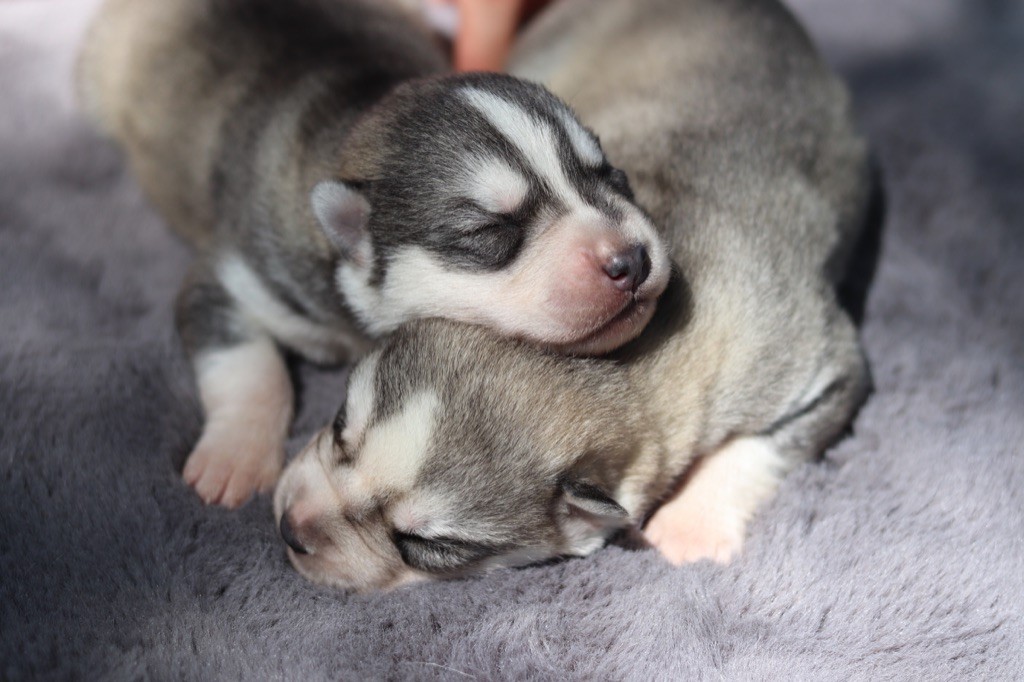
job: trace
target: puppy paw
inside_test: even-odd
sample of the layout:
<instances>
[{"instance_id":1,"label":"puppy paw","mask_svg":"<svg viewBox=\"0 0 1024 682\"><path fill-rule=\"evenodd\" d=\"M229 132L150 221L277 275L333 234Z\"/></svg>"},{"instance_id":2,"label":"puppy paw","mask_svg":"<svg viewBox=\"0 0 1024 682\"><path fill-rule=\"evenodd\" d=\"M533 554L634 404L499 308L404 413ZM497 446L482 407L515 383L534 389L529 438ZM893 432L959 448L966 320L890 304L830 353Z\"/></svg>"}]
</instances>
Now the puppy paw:
<instances>
[{"instance_id":1,"label":"puppy paw","mask_svg":"<svg viewBox=\"0 0 1024 682\"><path fill-rule=\"evenodd\" d=\"M677 509L663 508L654 514L644 531L644 537L653 546L671 563L678 566L704 559L708 559L725 565L741 550L744 538L743 533L726 523L717 523L699 515L686 518L686 514Z\"/></svg>"},{"instance_id":2,"label":"puppy paw","mask_svg":"<svg viewBox=\"0 0 1024 682\"><path fill-rule=\"evenodd\" d=\"M255 493L271 491L279 476L283 463L283 444L263 442L244 433L214 433L206 432L188 458L182 474L187 484L193 487L206 504L219 504L229 508L237 508L245 502Z\"/></svg>"}]
</instances>

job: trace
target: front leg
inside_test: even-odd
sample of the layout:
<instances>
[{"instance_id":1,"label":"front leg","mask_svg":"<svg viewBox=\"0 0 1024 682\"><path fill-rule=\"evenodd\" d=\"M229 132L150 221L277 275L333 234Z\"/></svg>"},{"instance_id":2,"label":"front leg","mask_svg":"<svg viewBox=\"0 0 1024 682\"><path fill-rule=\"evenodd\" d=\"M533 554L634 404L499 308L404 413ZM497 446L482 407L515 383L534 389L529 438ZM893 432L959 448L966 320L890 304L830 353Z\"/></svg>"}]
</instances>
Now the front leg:
<instances>
[{"instance_id":1,"label":"front leg","mask_svg":"<svg viewBox=\"0 0 1024 682\"><path fill-rule=\"evenodd\" d=\"M820 371L820 379L813 382L798 408L772 425L761 434L736 438L698 462L681 490L653 514L644 531L646 539L676 565L707 558L724 563L730 560L742 547L748 522L760 506L774 495L783 477L796 465L818 456L843 433L870 390L870 375L854 329L846 317L837 311L830 329L829 354Z\"/></svg>"},{"instance_id":2,"label":"front leg","mask_svg":"<svg viewBox=\"0 0 1024 682\"><path fill-rule=\"evenodd\" d=\"M293 389L283 357L272 339L239 311L237 305L207 271L198 270L186 284L179 298L177 313L179 330L192 359L205 418L202 434L184 467L183 478L206 503L215 503L231 508L238 507L255 493L269 491L275 484L283 465L285 440L293 412Z\"/></svg>"},{"instance_id":3,"label":"front leg","mask_svg":"<svg viewBox=\"0 0 1024 682\"><path fill-rule=\"evenodd\" d=\"M221 504L230 508L238 507L255 492L266 492L272 489L282 469L284 457L284 443L292 416L293 390L283 359L274 343L266 336L234 346L205 352L196 358L195 363L200 395L206 419L201 437L185 464L183 476L205 502Z\"/></svg>"},{"instance_id":4,"label":"front leg","mask_svg":"<svg viewBox=\"0 0 1024 682\"><path fill-rule=\"evenodd\" d=\"M768 437L748 437L737 439L699 461L680 492L657 510L648 523L644 532L646 539L674 564L679 565L705 559L726 563L741 549L747 524L760 504L773 496L789 466Z\"/></svg>"}]
</instances>

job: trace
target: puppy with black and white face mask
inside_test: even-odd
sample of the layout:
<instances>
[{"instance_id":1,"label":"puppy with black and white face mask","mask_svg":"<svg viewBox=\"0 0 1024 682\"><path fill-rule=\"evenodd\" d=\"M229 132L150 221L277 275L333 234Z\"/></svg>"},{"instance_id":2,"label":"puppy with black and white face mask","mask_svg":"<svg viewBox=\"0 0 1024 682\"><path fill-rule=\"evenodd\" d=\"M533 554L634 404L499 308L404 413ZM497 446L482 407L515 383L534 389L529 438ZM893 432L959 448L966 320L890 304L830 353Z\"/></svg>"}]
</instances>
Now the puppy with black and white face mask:
<instances>
[{"instance_id":1,"label":"puppy with black and white face mask","mask_svg":"<svg viewBox=\"0 0 1024 682\"><path fill-rule=\"evenodd\" d=\"M373 0L106 0L81 51L79 83L83 106L100 127L120 144L146 193L175 230L196 247L197 259L178 299L177 324L193 363L207 422L183 474L205 501L234 506L275 483L283 462L283 449L294 398L281 347L317 362L338 362L360 356L374 338L412 319L438 317L478 324L562 353L593 354L615 349L635 337L649 320L669 278L667 251L645 213L634 203L626 176L609 164L597 139L564 103L541 86L504 75L447 75L445 58L427 29L397 2Z\"/></svg>"},{"instance_id":2,"label":"puppy with black and white face mask","mask_svg":"<svg viewBox=\"0 0 1024 682\"><path fill-rule=\"evenodd\" d=\"M552 7L522 39L513 67L565 96L584 121L600 134L609 157L629 173L638 202L647 209L669 246L676 269L653 320L638 339L607 360L565 357L498 335L487 329L439 319L405 324L355 367L338 417L289 464L275 493L275 511L291 562L310 580L347 589L373 590L593 552L621 530L641 526L648 541L676 564L706 558L725 561L741 549L748 521L791 468L820 454L851 422L871 383L855 329L834 293L866 219L871 185L866 145L852 128L847 93L782 4L767 0L568 0Z\"/></svg>"}]
</instances>

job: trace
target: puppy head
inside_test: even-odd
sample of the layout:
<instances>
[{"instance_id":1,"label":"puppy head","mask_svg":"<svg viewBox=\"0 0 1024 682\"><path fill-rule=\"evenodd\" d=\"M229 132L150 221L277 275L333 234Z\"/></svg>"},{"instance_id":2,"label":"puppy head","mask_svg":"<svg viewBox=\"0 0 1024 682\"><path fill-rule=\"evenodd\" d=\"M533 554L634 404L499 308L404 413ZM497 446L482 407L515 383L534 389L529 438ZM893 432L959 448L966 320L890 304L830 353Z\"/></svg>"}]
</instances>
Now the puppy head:
<instances>
[{"instance_id":1,"label":"puppy head","mask_svg":"<svg viewBox=\"0 0 1024 682\"><path fill-rule=\"evenodd\" d=\"M293 564L307 579L357 591L384 589L416 581L454 577L566 555L585 555L602 546L611 534L634 521L640 499L626 472L642 450L625 376L608 363L556 357L476 328L435 320L406 325L357 366L350 377L347 401L332 425L322 430L288 466L275 493L275 512Z\"/></svg>"},{"instance_id":2,"label":"puppy head","mask_svg":"<svg viewBox=\"0 0 1024 682\"><path fill-rule=\"evenodd\" d=\"M312 206L324 229L343 254L336 279L348 302L372 332L382 333L414 318L440 317L485 325L508 335L571 352L602 353L634 338L652 316L657 298L666 286L669 270L666 248L648 218L634 203L626 176L608 163L595 136L579 123L569 108L541 86L497 74L475 74L416 81L397 89L358 124L345 148L340 177L321 181L312 191Z\"/></svg>"}]
</instances>

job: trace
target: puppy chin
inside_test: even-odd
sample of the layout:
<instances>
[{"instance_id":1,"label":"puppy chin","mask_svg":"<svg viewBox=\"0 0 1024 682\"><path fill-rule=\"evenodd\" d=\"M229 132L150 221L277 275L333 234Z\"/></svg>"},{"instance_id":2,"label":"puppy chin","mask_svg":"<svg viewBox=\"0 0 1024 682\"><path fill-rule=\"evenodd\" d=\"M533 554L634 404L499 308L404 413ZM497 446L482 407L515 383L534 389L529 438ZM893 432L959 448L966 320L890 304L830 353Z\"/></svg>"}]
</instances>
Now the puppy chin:
<instances>
[{"instance_id":1,"label":"puppy chin","mask_svg":"<svg viewBox=\"0 0 1024 682\"><path fill-rule=\"evenodd\" d=\"M561 353L586 356L594 356L606 354L622 346L636 338L643 330L653 317L657 304L657 299L638 301L631 304L594 330L576 339L562 343L547 344L553 349Z\"/></svg>"}]
</instances>

